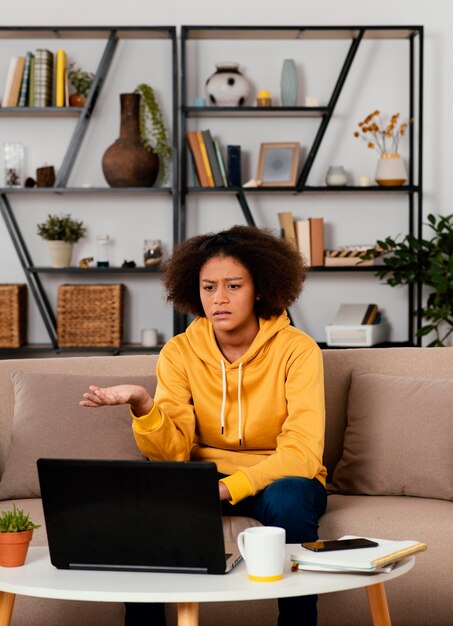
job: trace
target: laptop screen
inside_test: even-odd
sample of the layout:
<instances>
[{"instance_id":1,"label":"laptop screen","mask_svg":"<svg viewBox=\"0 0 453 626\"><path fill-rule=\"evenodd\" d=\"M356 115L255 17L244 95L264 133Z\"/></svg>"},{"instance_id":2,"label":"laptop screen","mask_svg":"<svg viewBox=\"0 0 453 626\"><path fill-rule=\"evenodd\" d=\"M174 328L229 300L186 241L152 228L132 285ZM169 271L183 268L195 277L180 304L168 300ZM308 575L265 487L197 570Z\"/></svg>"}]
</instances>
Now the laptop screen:
<instances>
[{"instance_id":1,"label":"laptop screen","mask_svg":"<svg viewBox=\"0 0 453 626\"><path fill-rule=\"evenodd\" d=\"M221 573L225 573L225 551L216 465L212 463L157 462L56 459L38 459L38 468L51 560L57 568L108 569Z\"/></svg>"}]
</instances>

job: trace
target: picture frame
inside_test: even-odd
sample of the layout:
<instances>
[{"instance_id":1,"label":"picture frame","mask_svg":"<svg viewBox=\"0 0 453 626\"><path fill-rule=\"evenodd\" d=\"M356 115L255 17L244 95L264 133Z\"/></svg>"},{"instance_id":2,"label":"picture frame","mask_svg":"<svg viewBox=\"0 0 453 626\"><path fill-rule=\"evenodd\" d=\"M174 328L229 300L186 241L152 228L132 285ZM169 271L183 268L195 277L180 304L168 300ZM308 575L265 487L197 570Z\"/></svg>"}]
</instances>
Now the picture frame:
<instances>
[{"instance_id":1,"label":"picture frame","mask_svg":"<svg viewBox=\"0 0 453 626\"><path fill-rule=\"evenodd\" d=\"M259 156L258 169L256 179L261 182L261 186L276 187L294 187L296 183L299 160L300 144L297 142L274 142L272 143L261 143Z\"/></svg>"}]
</instances>

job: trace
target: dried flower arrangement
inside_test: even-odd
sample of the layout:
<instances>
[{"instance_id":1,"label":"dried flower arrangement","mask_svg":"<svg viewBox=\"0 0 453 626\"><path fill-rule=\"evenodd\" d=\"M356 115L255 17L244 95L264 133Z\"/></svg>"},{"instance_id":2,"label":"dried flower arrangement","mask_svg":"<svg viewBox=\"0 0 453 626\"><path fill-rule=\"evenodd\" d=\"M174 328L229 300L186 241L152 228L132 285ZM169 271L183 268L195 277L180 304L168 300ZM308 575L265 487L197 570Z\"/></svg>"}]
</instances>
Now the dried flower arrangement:
<instances>
[{"instance_id":1,"label":"dried flower arrangement","mask_svg":"<svg viewBox=\"0 0 453 626\"><path fill-rule=\"evenodd\" d=\"M399 138L405 136L409 123L413 123L411 118L408 122L400 122L400 113L396 113L392 115L387 125L384 124L379 109L371 113L361 122L359 122L360 131L355 131L353 135L357 138L362 138L367 144L367 148L376 150L381 156L385 154L398 154Z\"/></svg>"}]
</instances>

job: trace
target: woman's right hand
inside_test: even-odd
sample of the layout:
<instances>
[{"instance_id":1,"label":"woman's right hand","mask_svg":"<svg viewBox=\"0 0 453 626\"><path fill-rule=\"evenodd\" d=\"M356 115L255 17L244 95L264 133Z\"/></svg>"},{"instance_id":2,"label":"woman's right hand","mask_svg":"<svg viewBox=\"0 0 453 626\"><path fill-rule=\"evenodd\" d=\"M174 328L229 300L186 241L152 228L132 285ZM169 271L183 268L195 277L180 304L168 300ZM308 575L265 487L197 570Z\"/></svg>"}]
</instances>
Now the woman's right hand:
<instances>
[{"instance_id":1,"label":"woman's right hand","mask_svg":"<svg viewBox=\"0 0 453 626\"><path fill-rule=\"evenodd\" d=\"M102 388L94 385L89 387L89 392L83 393L83 399L79 404L86 407L96 407L116 405L130 404L133 414L139 417L148 414L151 410L154 404L152 398L144 387L137 385L129 385L128 384Z\"/></svg>"}]
</instances>

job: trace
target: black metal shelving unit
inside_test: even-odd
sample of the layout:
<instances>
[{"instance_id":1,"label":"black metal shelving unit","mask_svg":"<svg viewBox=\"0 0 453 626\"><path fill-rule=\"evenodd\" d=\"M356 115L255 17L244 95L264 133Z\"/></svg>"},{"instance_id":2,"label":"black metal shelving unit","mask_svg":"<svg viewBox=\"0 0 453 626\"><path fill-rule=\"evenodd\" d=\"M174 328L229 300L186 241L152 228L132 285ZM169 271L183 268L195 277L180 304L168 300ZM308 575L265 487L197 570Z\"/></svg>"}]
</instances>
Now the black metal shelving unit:
<instances>
[{"instance_id":1,"label":"black metal shelving unit","mask_svg":"<svg viewBox=\"0 0 453 626\"><path fill-rule=\"evenodd\" d=\"M346 26L181 26L181 110L180 133L181 168L181 200L178 242L186 237L187 198L189 194L214 194L218 193L235 195L247 224L255 225L255 221L247 199L248 195L273 193L280 194L345 194L406 194L408 201L408 219L407 232L421 238L423 207L423 48L424 26L391 25ZM305 185L345 84L361 43L368 39L390 40L394 39L407 40L409 47L408 87L409 93L409 118L414 118L416 108L417 147L413 125L409 126L409 147L408 184L400 187L330 187ZM345 39L351 42L327 105L322 107L211 107L193 107L187 103L187 81L191 78L187 60L187 48L191 40L207 40L216 41L225 40L249 40L261 43L267 40L322 40ZM284 188L204 188L187 186L188 162L185 141L188 118L225 118L259 118L279 117L304 118L319 118L320 123L295 186ZM394 345L421 345L420 340L414 341L415 331L421 324L421 285L416 290L411 285L408 290L408 340ZM314 272L349 272L351 276L376 271L378 267L355 267L330 267L310 268ZM179 330L184 330L185 320L181 318Z\"/></svg>"},{"instance_id":2,"label":"black metal shelving unit","mask_svg":"<svg viewBox=\"0 0 453 626\"><path fill-rule=\"evenodd\" d=\"M43 321L50 340L50 346L25 346L20 349L2 349L0 353L6 356L40 352L77 352L77 350L59 349L58 344L55 316L39 275L49 273L99 275L130 273L141 275L152 275L160 273L152 268L71 268L59 269L35 266L14 214L9 197L18 194L37 195L48 194L147 194L150 199L156 194L164 194L172 196L173 230L173 242L179 241L179 171L178 148L178 106L177 43L176 28L172 26L99 26L89 27L56 26L46 27L10 26L0 28L0 39L90 39L102 39L106 43L90 90L83 108L67 107L14 107L0 108L0 118L10 116L47 118L70 117L78 118L75 127L57 175L55 186L51 188L0 188L0 211L24 272L31 292ZM119 40L165 39L170 41L172 73L171 77L173 153L172 168L172 185L168 187L136 188L82 187L67 187L68 180L89 125L96 102L113 61ZM132 345L116 349L103 348L96 351L118 354L124 352L150 352L149 348ZM175 329L177 324L175 315L174 322Z\"/></svg>"}]
</instances>

